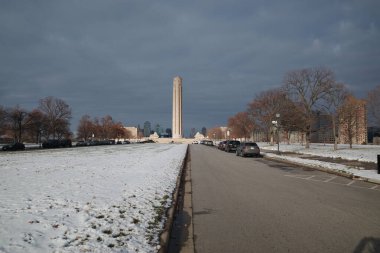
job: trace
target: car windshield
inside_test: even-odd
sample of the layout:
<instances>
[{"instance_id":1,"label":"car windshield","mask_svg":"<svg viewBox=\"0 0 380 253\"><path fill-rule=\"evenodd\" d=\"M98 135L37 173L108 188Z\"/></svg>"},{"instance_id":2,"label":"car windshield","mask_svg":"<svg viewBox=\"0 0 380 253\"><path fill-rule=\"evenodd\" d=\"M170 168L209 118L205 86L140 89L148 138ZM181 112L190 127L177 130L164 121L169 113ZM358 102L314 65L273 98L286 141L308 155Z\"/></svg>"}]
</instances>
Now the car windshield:
<instances>
[{"instance_id":1,"label":"car windshield","mask_svg":"<svg viewBox=\"0 0 380 253\"><path fill-rule=\"evenodd\" d=\"M234 144L237 145L241 143L238 141L230 141L230 144Z\"/></svg>"},{"instance_id":2,"label":"car windshield","mask_svg":"<svg viewBox=\"0 0 380 253\"><path fill-rule=\"evenodd\" d=\"M255 143L245 143L245 146L257 146L257 144Z\"/></svg>"}]
</instances>

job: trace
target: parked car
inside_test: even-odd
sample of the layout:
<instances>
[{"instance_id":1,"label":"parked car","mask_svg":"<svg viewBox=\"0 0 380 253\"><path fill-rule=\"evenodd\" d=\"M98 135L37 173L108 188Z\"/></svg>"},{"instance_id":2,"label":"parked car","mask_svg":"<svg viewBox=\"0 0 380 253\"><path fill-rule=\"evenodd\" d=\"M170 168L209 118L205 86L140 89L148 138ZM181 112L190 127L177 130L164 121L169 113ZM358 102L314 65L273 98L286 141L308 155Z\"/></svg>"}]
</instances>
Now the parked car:
<instances>
[{"instance_id":1,"label":"parked car","mask_svg":"<svg viewBox=\"0 0 380 253\"><path fill-rule=\"evenodd\" d=\"M100 142L97 140L92 140L87 144L90 146L95 146L100 145Z\"/></svg>"},{"instance_id":2,"label":"parked car","mask_svg":"<svg viewBox=\"0 0 380 253\"><path fill-rule=\"evenodd\" d=\"M111 145L116 144L115 140L96 140L92 142L92 145Z\"/></svg>"},{"instance_id":3,"label":"parked car","mask_svg":"<svg viewBox=\"0 0 380 253\"><path fill-rule=\"evenodd\" d=\"M227 141L222 141L218 144L218 148L219 150L223 150L224 152L225 146Z\"/></svg>"},{"instance_id":4,"label":"parked car","mask_svg":"<svg viewBox=\"0 0 380 253\"><path fill-rule=\"evenodd\" d=\"M239 156L245 157L246 156L256 156L256 157L260 156L260 149L256 143L252 142L243 142L237 147L236 151L236 155Z\"/></svg>"},{"instance_id":5,"label":"parked car","mask_svg":"<svg viewBox=\"0 0 380 253\"><path fill-rule=\"evenodd\" d=\"M199 144L199 141L195 140L191 143L194 144Z\"/></svg>"},{"instance_id":6,"label":"parked car","mask_svg":"<svg viewBox=\"0 0 380 253\"><path fill-rule=\"evenodd\" d=\"M126 140L122 143L125 144L130 144L130 141Z\"/></svg>"},{"instance_id":7,"label":"parked car","mask_svg":"<svg viewBox=\"0 0 380 253\"><path fill-rule=\"evenodd\" d=\"M209 146L213 146L213 142L210 140L203 140L201 144Z\"/></svg>"},{"instance_id":8,"label":"parked car","mask_svg":"<svg viewBox=\"0 0 380 253\"><path fill-rule=\"evenodd\" d=\"M84 146L88 146L88 143L84 141L78 141L76 144L77 147Z\"/></svg>"},{"instance_id":9,"label":"parked car","mask_svg":"<svg viewBox=\"0 0 380 253\"><path fill-rule=\"evenodd\" d=\"M57 148L68 147L72 147L72 143L70 139L64 139L60 140L54 139L50 139L52 140L48 140L42 143L42 147L45 148Z\"/></svg>"},{"instance_id":10,"label":"parked car","mask_svg":"<svg viewBox=\"0 0 380 253\"><path fill-rule=\"evenodd\" d=\"M138 142L138 143L143 144L151 143L155 143L156 142L150 139L149 139L147 140L146 140Z\"/></svg>"},{"instance_id":11,"label":"parked car","mask_svg":"<svg viewBox=\"0 0 380 253\"><path fill-rule=\"evenodd\" d=\"M226 143L224 151L227 152L236 152L237 147L240 145L240 141L232 140L228 140Z\"/></svg>"},{"instance_id":12,"label":"parked car","mask_svg":"<svg viewBox=\"0 0 380 253\"><path fill-rule=\"evenodd\" d=\"M2 148L3 151L10 151L25 150L25 145L23 143L17 142L16 143L8 145L4 145Z\"/></svg>"}]
</instances>

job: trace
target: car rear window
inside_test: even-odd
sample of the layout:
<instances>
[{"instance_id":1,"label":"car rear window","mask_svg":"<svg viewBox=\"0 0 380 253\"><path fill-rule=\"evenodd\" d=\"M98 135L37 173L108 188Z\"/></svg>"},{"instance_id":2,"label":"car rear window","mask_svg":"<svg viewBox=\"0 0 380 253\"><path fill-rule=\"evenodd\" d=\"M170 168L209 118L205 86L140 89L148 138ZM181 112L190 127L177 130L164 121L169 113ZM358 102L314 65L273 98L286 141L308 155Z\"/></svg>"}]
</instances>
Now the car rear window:
<instances>
[{"instance_id":1,"label":"car rear window","mask_svg":"<svg viewBox=\"0 0 380 253\"><path fill-rule=\"evenodd\" d=\"M257 144L255 143L245 143L245 146L257 146Z\"/></svg>"},{"instance_id":2,"label":"car rear window","mask_svg":"<svg viewBox=\"0 0 380 253\"><path fill-rule=\"evenodd\" d=\"M238 141L230 141L231 144L234 144L237 145L241 143Z\"/></svg>"}]
</instances>

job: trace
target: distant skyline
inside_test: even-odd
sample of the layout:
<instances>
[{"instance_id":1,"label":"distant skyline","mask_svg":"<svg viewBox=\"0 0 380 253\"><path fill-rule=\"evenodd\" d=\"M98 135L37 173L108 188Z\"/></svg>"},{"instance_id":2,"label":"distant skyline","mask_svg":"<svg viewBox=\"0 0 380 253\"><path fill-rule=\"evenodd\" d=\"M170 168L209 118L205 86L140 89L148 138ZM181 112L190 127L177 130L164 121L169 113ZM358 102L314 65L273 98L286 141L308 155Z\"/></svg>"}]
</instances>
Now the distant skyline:
<instances>
[{"instance_id":1,"label":"distant skyline","mask_svg":"<svg viewBox=\"0 0 380 253\"><path fill-rule=\"evenodd\" d=\"M85 113L93 117L102 117L108 115L128 126L142 126L146 120L165 128L171 128L172 110L172 79L179 74L183 79L183 123L185 136L189 135L191 127L200 130L203 126L210 128L227 124L228 117L246 109L247 104L262 91L280 86L286 72L296 69L321 66L329 68L335 73L336 80L347 84L350 90L359 98L364 98L370 90L380 83L380 0L328 0L314 1L292 0L287 1L241 0L180 1L114 0L67 0L63 1L35 0L0 1L0 105L7 107L19 106L29 110L37 107L39 99L50 95L64 100L71 106L73 114L71 129L75 132L79 120Z\"/></svg>"}]
</instances>

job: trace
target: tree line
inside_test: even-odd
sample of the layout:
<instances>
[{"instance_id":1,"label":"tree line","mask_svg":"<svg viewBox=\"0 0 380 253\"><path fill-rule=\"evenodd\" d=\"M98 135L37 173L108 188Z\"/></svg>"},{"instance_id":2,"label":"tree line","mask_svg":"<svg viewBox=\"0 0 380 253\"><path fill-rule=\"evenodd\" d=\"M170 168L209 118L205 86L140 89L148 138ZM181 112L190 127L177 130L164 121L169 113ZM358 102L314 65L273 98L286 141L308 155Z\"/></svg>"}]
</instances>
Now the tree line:
<instances>
[{"instance_id":1,"label":"tree line","mask_svg":"<svg viewBox=\"0 0 380 253\"><path fill-rule=\"evenodd\" d=\"M126 130L121 122L115 122L109 114L101 118L96 117L93 119L88 115L84 115L80 120L78 125L77 132L77 138L86 141L95 139L98 140L121 139L129 138L132 134L127 130Z\"/></svg>"},{"instance_id":2,"label":"tree line","mask_svg":"<svg viewBox=\"0 0 380 253\"><path fill-rule=\"evenodd\" d=\"M64 100L50 96L39 100L38 107L30 111L22 108L18 105L12 108L5 108L0 105L0 134L2 141L25 142L30 142L39 143L46 140L53 139L69 139L73 138L73 134L70 130L70 121L72 117L72 112L71 108ZM84 115L80 120L77 131L77 138L85 140L93 139L100 140L123 138L127 138L130 134L123 126L121 122L115 122L111 116L107 115L101 118L97 118L91 119L89 115Z\"/></svg>"},{"instance_id":3,"label":"tree line","mask_svg":"<svg viewBox=\"0 0 380 253\"><path fill-rule=\"evenodd\" d=\"M44 139L55 139L70 138L72 134L69 127L72 114L70 106L64 101L60 99L52 97L47 97L39 100L39 106L31 111L26 110L18 105L12 108L5 108L0 105L0 136L11 136L14 142L22 142L24 141L39 142Z\"/></svg>"},{"instance_id":4,"label":"tree line","mask_svg":"<svg viewBox=\"0 0 380 253\"><path fill-rule=\"evenodd\" d=\"M352 140L355 133L354 128L356 123L357 117L356 113L359 107L364 106L368 109L369 118L374 126L380 126L380 84L368 93L368 97L364 100L357 99L347 87L344 83L340 83L335 80L334 73L329 68L317 67L315 68L306 68L287 72L284 76L282 85L277 88L267 90L260 93L248 104L247 109L232 116L228 120L228 127L231 131L231 137L238 138L249 138L256 131L260 131L266 135L268 142L273 134L273 121L277 121L281 127L282 132L288 136L295 131L301 132L305 134L306 148L309 148L311 134L316 112L321 112L330 117L334 139L334 149L337 149L338 137L337 126L344 124L344 132L348 137L349 144L352 145ZM209 137L222 135L221 130L217 128L209 129Z\"/></svg>"}]
</instances>

